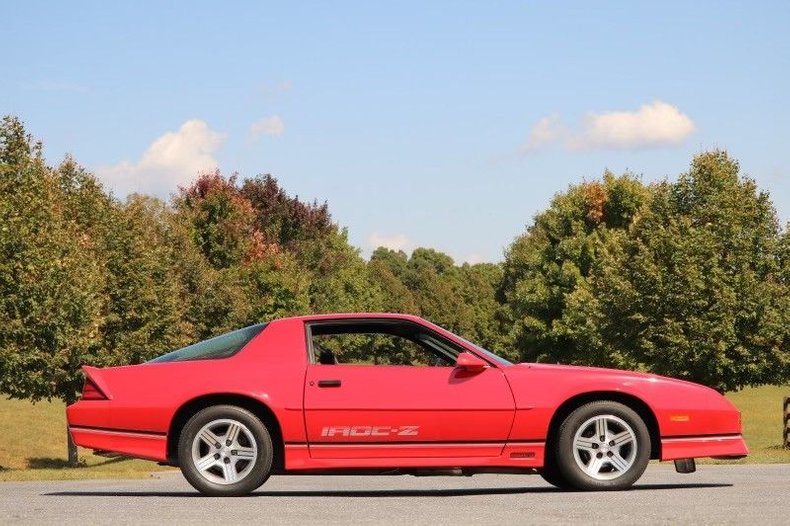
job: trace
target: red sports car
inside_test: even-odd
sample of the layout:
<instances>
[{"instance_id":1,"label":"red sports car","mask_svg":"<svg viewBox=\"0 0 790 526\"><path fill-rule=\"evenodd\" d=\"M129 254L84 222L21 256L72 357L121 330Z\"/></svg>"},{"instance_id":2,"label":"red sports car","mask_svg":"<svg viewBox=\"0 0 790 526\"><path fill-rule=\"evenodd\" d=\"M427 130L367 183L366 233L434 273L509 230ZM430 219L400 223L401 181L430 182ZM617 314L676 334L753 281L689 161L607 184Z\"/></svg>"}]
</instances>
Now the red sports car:
<instances>
[{"instance_id":1,"label":"red sports car","mask_svg":"<svg viewBox=\"0 0 790 526\"><path fill-rule=\"evenodd\" d=\"M221 496L244 495L258 488L271 474L348 473L470 474L484 472L539 473L555 487L584 490L627 489L641 476L650 459L675 460L678 471L693 472L695 457L739 458L749 453L742 437L739 411L714 389L656 375L595 368L540 364L513 364L419 317L396 314L336 314L287 318L244 328L164 355L140 365L106 368L84 367L86 378L81 400L67 408L68 428L77 445L179 466L187 480L203 494Z\"/></svg>"}]
</instances>

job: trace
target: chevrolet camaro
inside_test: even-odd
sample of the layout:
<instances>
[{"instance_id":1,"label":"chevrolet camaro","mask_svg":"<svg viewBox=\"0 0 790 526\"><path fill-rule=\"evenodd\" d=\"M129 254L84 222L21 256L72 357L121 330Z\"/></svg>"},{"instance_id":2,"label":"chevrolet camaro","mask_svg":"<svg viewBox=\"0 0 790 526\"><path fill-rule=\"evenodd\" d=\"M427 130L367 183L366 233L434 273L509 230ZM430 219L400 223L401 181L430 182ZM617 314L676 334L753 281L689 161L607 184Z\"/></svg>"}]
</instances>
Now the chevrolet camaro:
<instances>
[{"instance_id":1,"label":"chevrolet camaro","mask_svg":"<svg viewBox=\"0 0 790 526\"><path fill-rule=\"evenodd\" d=\"M693 472L697 457L738 458L749 453L741 434L740 412L715 390L693 383L651 374L598 368L528 363L514 364L426 320L411 315L367 313L292 317L254 325L179 349L139 365L103 368L84 366L85 380L80 400L66 408L70 434L79 446L178 466L189 483L203 494L217 496L246 495L262 485L271 474L411 474L538 473L555 487L580 490L616 490L630 488L643 473L650 459L673 460L679 472Z\"/></svg>"}]
</instances>

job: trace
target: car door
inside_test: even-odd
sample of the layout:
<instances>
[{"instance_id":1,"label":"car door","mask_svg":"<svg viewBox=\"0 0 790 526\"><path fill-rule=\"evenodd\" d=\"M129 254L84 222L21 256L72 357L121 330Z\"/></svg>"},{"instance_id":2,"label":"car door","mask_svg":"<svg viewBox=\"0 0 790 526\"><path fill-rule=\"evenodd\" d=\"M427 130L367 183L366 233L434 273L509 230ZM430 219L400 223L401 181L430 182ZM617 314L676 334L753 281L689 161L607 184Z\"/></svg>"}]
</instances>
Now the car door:
<instances>
[{"instance_id":1,"label":"car door","mask_svg":"<svg viewBox=\"0 0 790 526\"><path fill-rule=\"evenodd\" d=\"M317 356L307 369L304 399L305 421L311 458L414 458L498 456L501 452L513 422L514 404L512 393L501 369L492 364L476 371L458 367L452 363L413 365L401 365L357 362L344 364L321 359Z\"/></svg>"}]
</instances>

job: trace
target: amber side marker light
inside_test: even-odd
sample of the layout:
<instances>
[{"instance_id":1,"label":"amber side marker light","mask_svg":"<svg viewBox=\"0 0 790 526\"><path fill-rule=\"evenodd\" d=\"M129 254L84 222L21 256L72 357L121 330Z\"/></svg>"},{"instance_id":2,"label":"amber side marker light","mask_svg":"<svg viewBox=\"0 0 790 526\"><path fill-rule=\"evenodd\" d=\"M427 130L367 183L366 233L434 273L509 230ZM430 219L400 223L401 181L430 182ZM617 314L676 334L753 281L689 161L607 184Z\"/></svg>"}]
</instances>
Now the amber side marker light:
<instances>
[{"instance_id":1,"label":"amber side marker light","mask_svg":"<svg viewBox=\"0 0 790 526\"><path fill-rule=\"evenodd\" d=\"M670 417L670 421L675 422L688 422L691 418L687 415L671 415Z\"/></svg>"},{"instance_id":2,"label":"amber side marker light","mask_svg":"<svg viewBox=\"0 0 790 526\"><path fill-rule=\"evenodd\" d=\"M81 397L82 400L107 400L106 395L87 377L83 386Z\"/></svg>"}]
</instances>

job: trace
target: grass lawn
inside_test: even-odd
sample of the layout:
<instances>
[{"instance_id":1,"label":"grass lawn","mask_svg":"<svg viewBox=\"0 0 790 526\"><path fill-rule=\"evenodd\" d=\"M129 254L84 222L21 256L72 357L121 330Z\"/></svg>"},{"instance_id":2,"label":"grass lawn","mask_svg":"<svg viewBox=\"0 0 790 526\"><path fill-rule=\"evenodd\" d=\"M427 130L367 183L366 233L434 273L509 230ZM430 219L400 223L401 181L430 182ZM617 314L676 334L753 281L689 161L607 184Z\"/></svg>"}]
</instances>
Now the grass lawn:
<instances>
[{"instance_id":1,"label":"grass lawn","mask_svg":"<svg viewBox=\"0 0 790 526\"><path fill-rule=\"evenodd\" d=\"M150 472L172 468L160 467L154 462L125 459L109 459L93 455L90 451L81 449L79 454L84 466L73 468L66 467L66 427L64 405L60 402L42 402L35 404L25 401L0 399L0 421L4 422L5 440L0 450L0 481L13 480L105 478L137 478L150 476ZM790 449L782 449L782 402L784 396L790 396L790 386L763 386L732 393L727 396L743 413L744 434L751 451L750 457L736 462L779 463L790 463Z\"/></svg>"},{"instance_id":2,"label":"grass lawn","mask_svg":"<svg viewBox=\"0 0 790 526\"><path fill-rule=\"evenodd\" d=\"M755 463L790 463L790 449L782 448L783 428L783 400L785 396L790 396L790 385L784 386L764 386L756 388L748 388L738 392L730 393L726 396L742 411L743 433L750 450L750 456L736 463L750 462Z\"/></svg>"}]
</instances>

